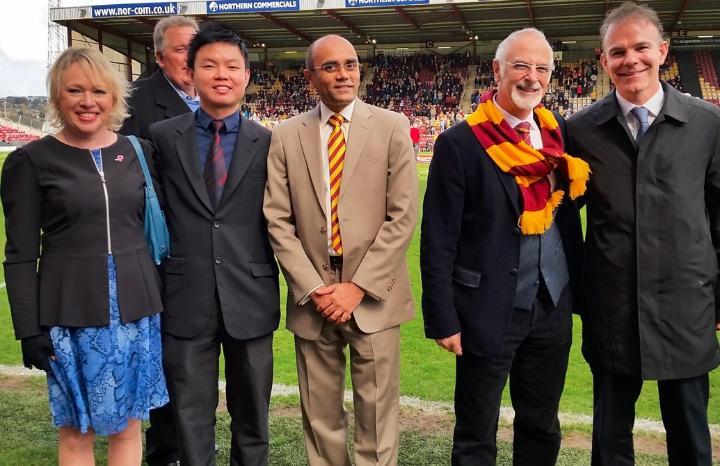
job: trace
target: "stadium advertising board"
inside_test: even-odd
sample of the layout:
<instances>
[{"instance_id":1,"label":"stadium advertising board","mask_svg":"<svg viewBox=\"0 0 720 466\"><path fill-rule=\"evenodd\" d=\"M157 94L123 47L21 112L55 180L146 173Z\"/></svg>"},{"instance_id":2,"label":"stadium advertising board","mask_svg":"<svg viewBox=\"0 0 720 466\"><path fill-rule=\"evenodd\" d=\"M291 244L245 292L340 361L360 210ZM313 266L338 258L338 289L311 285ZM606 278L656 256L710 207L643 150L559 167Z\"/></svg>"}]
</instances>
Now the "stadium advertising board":
<instances>
[{"instance_id":1,"label":"stadium advertising board","mask_svg":"<svg viewBox=\"0 0 720 466\"><path fill-rule=\"evenodd\" d=\"M92 17L96 18L126 16L141 16L164 15L175 15L178 11L177 2L165 2L161 3L149 3L127 4L116 4L96 6L92 6Z\"/></svg>"},{"instance_id":2,"label":"stadium advertising board","mask_svg":"<svg viewBox=\"0 0 720 466\"><path fill-rule=\"evenodd\" d=\"M671 38L671 46L674 47L688 48L707 47L707 46L716 47L720 46L720 37L714 37L675 37Z\"/></svg>"},{"instance_id":3,"label":"stadium advertising board","mask_svg":"<svg viewBox=\"0 0 720 466\"><path fill-rule=\"evenodd\" d=\"M207 14L214 14L238 13L257 12L290 11L299 11L300 7L299 0L265 0L233 1L215 0L206 2Z\"/></svg>"},{"instance_id":4,"label":"stadium advertising board","mask_svg":"<svg viewBox=\"0 0 720 466\"><path fill-rule=\"evenodd\" d=\"M429 0L345 0L345 5L347 8L374 7L405 6L429 4Z\"/></svg>"}]
</instances>

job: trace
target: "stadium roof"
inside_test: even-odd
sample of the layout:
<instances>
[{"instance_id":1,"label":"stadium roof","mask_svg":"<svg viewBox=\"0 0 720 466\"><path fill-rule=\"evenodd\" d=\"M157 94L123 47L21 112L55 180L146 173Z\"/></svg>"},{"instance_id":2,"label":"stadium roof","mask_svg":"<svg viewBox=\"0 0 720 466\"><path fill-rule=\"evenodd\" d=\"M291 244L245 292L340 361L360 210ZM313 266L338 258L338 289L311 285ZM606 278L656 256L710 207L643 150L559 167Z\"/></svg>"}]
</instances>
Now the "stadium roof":
<instances>
[{"instance_id":1,"label":"stadium roof","mask_svg":"<svg viewBox=\"0 0 720 466\"><path fill-rule=\"evenodd\" d=\"M526 0L522 1L492 0L237 0L233 3L223 0L153 3L148 5L105 5L51 9L50 19L97 40L98 31L138 45L151 46L153 26L161 17L152 15L150 8L163 8L204 21L210 20L225 24L239 31L250 45L263 44L269 48L305 47L313 40L325 34L332 33L343 35L357 45L375 41L379 47L392 44L456 43L475 39L483 41L500 39L513 30L529 26L540 28L551 39L584 36L595 36L606 12L621 2L606 0ZM657 11L667 33L674 36L680 35L682 31L717 31L720 25L719 0L647 0L643 2Z\"/></svg>"}]
</instances>

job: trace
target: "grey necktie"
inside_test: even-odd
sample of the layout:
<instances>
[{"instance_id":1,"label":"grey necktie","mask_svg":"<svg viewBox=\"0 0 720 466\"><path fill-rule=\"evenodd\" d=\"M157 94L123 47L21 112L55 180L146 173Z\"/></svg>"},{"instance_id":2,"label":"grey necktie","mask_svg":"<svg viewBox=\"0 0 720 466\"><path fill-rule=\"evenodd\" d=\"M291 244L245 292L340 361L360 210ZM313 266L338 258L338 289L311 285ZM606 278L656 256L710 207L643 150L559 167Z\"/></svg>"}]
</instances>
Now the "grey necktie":
<instances>
[{"instance_id":1,"label":"grey necktie","mask_svg":"<svg viewBox=\"0 0 720 466\"><path fill-rule=\"evenodd\" d=\"M631 111L635 117L636 117L640 124L635 140L639 142L646 132L649 126L648 117L648 109L644 107L640 106L638 107L634 107Z\"/></svg>"}]
</instances>

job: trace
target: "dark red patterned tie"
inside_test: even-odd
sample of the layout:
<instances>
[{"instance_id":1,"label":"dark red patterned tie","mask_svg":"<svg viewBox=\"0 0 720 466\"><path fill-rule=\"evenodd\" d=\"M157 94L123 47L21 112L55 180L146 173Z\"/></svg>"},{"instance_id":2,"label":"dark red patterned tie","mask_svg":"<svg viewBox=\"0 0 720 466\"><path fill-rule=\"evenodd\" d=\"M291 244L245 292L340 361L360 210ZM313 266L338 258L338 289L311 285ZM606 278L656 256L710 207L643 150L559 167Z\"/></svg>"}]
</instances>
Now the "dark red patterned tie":
<instances>
[{"instance_id":1,"label":"dark red patterned tie","mask_svg":"<svg viewBox=\"0 0 720 466\"><path fill-rule=\"evenodd\" d=\"M525 143L532 146L530 136L531 126L529 122L524 121L517 124L514 129Z\"/></svg>"},{"instance_id":2,"label":"dark red patterned tie","mask_svg":"<svg viewBox=\"0 0 720 466\"><path fill-rule=\"evenodd\" d=\"M217 208L219 202L222 197L223 189L227 179L227 168L226 168L223 148L221 142L221 130L224 126L224 120L213 120L212 125L214 132L213 141L204 168L203 177L213 208Z\"/></svg>"}]
</instances>

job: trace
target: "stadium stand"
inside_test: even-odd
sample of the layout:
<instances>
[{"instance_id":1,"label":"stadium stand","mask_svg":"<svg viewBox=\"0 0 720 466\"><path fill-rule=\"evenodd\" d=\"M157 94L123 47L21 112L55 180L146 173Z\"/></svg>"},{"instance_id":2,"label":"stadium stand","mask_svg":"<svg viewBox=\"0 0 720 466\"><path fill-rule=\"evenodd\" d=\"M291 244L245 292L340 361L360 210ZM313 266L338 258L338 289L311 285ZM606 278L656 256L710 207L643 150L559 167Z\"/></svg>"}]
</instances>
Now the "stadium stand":
<instances>
[{"instance_id":1,"label":"stadium stand","mask_svg":"<svg viewBox=\"0 0 720 466\"><path fill-rule=\"evenodd\" d=\"M21 146L26 143L37 139L41 136L40 132L31 128L21 126L8 120L0 118L0 146L6 146L10 145L15 146Z\"/></svg>"},{"instance_id":2,"label":"stadium stand","mask_svg":"<svg viewBox=\"0 0 720 466\"><path fill-rule=\"evenodd\" d=\"M703 99L716 104L720 106L720 83L718 80L718 72L711 53L705 50L698 50L694 52L694 57L697 69L698 77L700 83L700 87Z\"/></svg>"},{"instance_id":3,"label":"stadium stand","mask_svg":"<svg viewBox=\"0 0 720 466\"><path fill-rule=\"evenodd\" d=\"M660 77L674 87L681 91L683 91L682 83L680 78L679 67L677 62L677 58L675 54L671 52L668 55L665 62L660 69Z\"/></svg>"},{"instance_id":4,"label":"stadium stand","mask_svg":"<svg viewBox=\"0 0 720 466\"><path fill-rule=\"evenodd\" d=\"M366 102L404 113L409 116L423 116L432 118L439 115L456 114L459 109L468 73L469 57L461 54L439 55L422 54L424 55L391 56L377 55L369 65L373 73L372 81L366 85Z\"/></svg>"}]
</instances>

